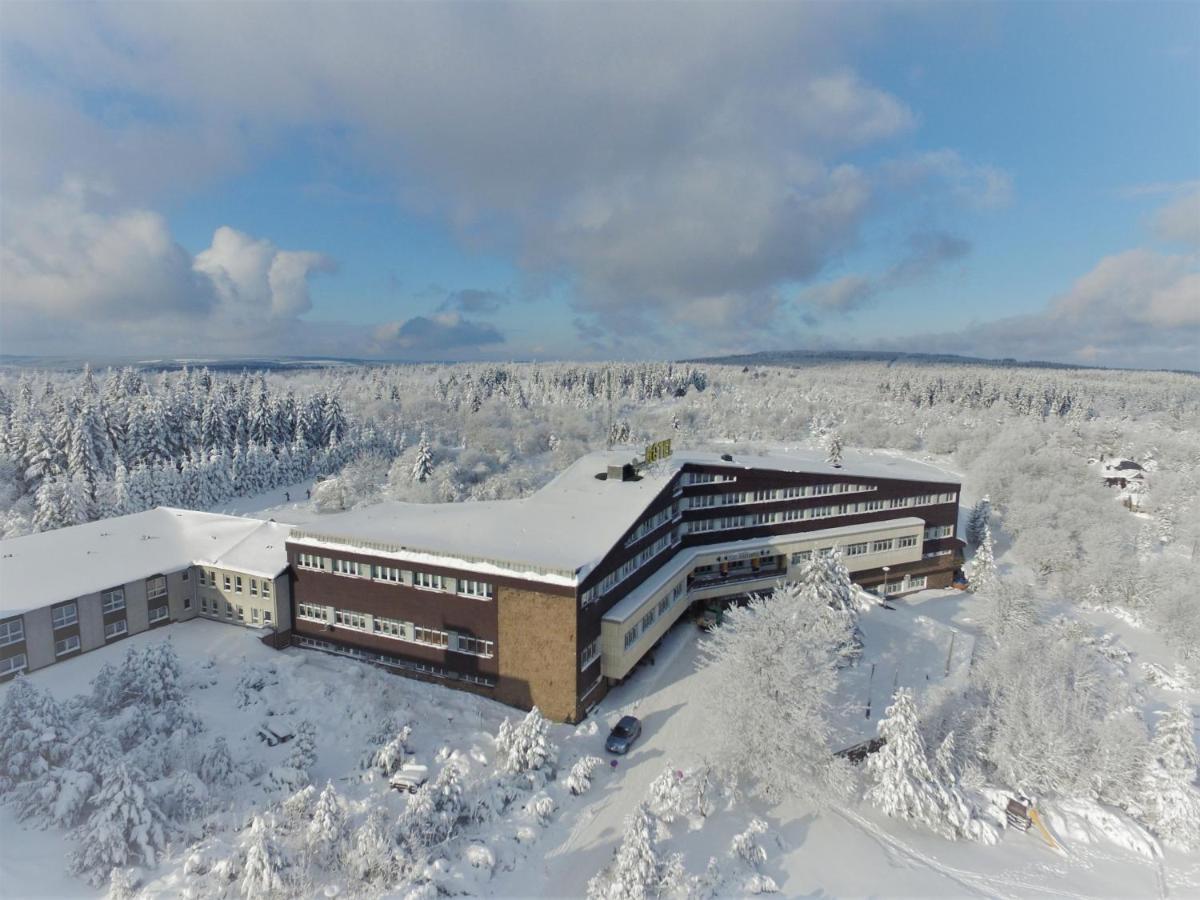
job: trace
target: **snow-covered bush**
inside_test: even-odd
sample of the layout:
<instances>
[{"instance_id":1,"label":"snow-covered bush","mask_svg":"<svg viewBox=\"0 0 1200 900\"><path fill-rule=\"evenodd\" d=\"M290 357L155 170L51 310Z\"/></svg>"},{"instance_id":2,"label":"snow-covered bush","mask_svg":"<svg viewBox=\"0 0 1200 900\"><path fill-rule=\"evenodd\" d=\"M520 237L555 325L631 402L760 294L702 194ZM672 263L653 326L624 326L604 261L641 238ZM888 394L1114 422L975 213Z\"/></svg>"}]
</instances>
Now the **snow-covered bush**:
<instances>
[{"instance_id":1,"label":"snow-covered bush","mask_svg":"<svg viewBox=\"0 0 1200 900\"><path fill-rule=\"evenodd\" d=\"M1200 791L1197 787L1198 754L1195 742L1192 711L1185 703L1180 703L1164 713L1158 724L1150 750L1148 764L1140 786L1144 820L1163 841L1182 850L1200 849Z\"/></svg>"},{"instance_id":2,"label":"snow-covered bush","mask_svg":"<svg viewBox=\"0 0 1200 900\"><path fill-rule=\"evenodd\" d=\"M312 860L318 865L324 867L330 867L339 857L346 834L347 818L343 802L338 795L331 782L327 782L313 807L310 821L306 831L306 846Z\"/></svg>"},{"instance_id":3,"label":"snow-covered bush","mask_svg":"<svg viewBox=\"0 0 1200 900\"><path fill-rule=\"evenodd\" d=\"M242 862L239 868L240 877L239 886L241 896L249 900L275 897L283 894L285 887L285 876L290 863L279 846L273 833L273 823L257 815L252 822L244 848Z\"/></svg>"},{"instance_id":4,"label":"snow-covered bush","mask_svg":"<svg viewBox=\"0 0 1200 900\"><path fill-rule=\"evenodd\" d=\"M646 805L654 815L665 823L673 823L677 818L694 819L704 817L712 813L712 804L708 795L710 784L709 769L703 766L687 772L668 766L654 780L648 789Z\"/></svg>"},{"instance_id":5,"label":"snow-covered bush","mask_svg":"<svg viewBox=\"0 0 1200 900\"><path fill-rule=\"evenodd\" d=\"M342 860L342 870L353 879L368 885L386 885L391 883L398 870L397 849L391 837L391 830L381 809L373 809L359 827L353 832Z\"/></svg>"},{"instance_id":6,"label":"snow-covered bush","mask_svg":"<svg viewBox=\"0 0 1200 900\"><path fill-rule=\"evenodd\" d=\"M753 819L746 830L734 836L731 842L729 854L736 870L740 870L741 874L736 892L740 894L753 895L765 893L776 893L779 889L774 879L760 871L761 866L767 861L768 855L759 838L768 832L768 825L762 819Z\"/></svg>"},{"instance_id":7,"label":"snow-covered bush","mask_svg":"<svg viewBox=\"0 0 1200 900\"><path fill-rule=\"evenodd\" d=\"M577 760L573 765L566 781L569 791L574 795L581 795L590 789L592 776L595 768L604 761L599 757L587 755Z\"/></svg>"},{"instance_id":8,"label":"snow-covered bush","mask_svg":"<svg viewBox=\"0 0 1200 900\"><path fill-rule=\"evenodd\" d=\"M266 688L279 684L279 678L275 665L258 663L254 664L243 661L241 670L234 688L234 702L239 709L263 701L262 693Z\"/></svg>"},{"instance_id":9,"label":"snow-covered bush","mask_svg":"<svg viewBox=\"0 0 1200 900\"><path fill-rule=\"evenodd\" d=\"M241 780L241 774L234 761L225 738L218 736L210 747L203 752L197 765L197 773L203 782L212 787L231 787Z\"/></svg>"},{"instance_id":10,"label":"snow-covered bush","mask_svg":"<svg viewBox=\"0 0 1200 900\"><path fill-rule=\"evenodd\" d=\"M366 756L364 768L372 768L377 770L386 777L391 775L403 765L408 751L407 743L411 736L411 726L405 725L399 732L376 750Z\"/></svg>"},{"instance_id":11,"label":"snow-covered bush","mask_svg":"<svg viewBox=\"0 0 1200 900\"><path fill-rule=\"evenodd\" d=\"M139 883L139 877L134 870L127 868L113 868L110 873L106 900L133 900L136 894Z\"/></svg>"},{"instance_id":12,"label":"snow-covered bush","mask_svg":"<svg viewBox=\"0 0 1200 900\"><path fill-rule=\"evenodd\" d=\"M458 831L466 811L461 774L454 763L445 766L435 779L423 785L409 798L408 803L397 824L398 840L410 847L415 855L447 840Z\"/></svg>"},{"instance_id":13,"label":"snow-covered bush","mask_svg":"<svg viewBox=\"0 0 1200 900\"><path fill-rule=\"evenodd\" d=\"M69 753L67 722L59 706L53 698L36 688L24 677L19 676L9 685L0 709L0 722L4 723L0 731L0 797L12 791L17 785L44 775L54 766L60 765Z\"/></svg>"}]
</instances>

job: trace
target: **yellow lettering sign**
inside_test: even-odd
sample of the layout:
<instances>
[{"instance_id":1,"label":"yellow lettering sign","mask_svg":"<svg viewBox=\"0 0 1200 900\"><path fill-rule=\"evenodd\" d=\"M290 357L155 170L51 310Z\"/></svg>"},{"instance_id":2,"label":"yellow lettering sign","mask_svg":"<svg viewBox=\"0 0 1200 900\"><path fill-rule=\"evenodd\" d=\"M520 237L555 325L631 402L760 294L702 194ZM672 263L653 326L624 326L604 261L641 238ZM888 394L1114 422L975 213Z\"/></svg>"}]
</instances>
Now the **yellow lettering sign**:
<instances>
[{"instance_id":1,"label":"yellow lettering sign","mask_svg":"<svg viewBox=\"0 0 1200 900\"><path fill-rule=\"evenodd\" d=\"M664 439L651 444L646 447L644 460L648 464L656 462L666 459L671 456L671 439Z\"/></svg>"}]
</instances>

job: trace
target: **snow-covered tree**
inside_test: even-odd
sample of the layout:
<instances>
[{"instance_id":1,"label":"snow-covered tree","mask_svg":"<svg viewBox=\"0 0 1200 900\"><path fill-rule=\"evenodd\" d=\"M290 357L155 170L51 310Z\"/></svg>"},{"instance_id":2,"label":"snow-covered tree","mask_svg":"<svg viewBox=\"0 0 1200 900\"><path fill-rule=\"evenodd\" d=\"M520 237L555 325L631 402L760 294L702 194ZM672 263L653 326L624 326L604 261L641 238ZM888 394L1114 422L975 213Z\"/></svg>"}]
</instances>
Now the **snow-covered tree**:
<instances>
[{"instance_id":1,"label":"snow-covered tree","mask_svg":"<svg viewBox=\"0 0 1200 900\"><path fill-rule=\"evenodd\" d=\"M557 756L557 748L549 737L550 724L535 705L516 726L506 719L502 722L496 740L499 765L507 772L518 774L546 770L546 774L552 776Z\"/></svg>"},{"instance_id":2,"label":"snow-covered tree","mask_svg":"<svg viewBox=\"0 0 1200 900\"><path fill-rule=\"evenodd\" d=\"M413 481L423 483L427 481L433 472L433 456L426 432L422 432L416 452L411 475Z\"/></svg>"},{"instance_id":3,"label":"snow-covered tree","mask_svg":"<svg viewBox=\"0 0 1200 900\"><path fill-rule=\"evenodd\" d=\"M398 868L397 848L391 838L386 818L381 810L373 808L362 824L354 831L343 859L342 868L351 878L369 885L386 885L392 883Z\"/></svg>"},{"instance_id":4,"label":"snow-covered tree","mask_svg":"<svg viewBox=\"0 0 1200 900\"><path fill-rule=\"evenodd\" d=\"M985 496L973 506L968 518L966 536L969 543L976 546L980 544L984 537L985 529L990 526L991 505L990 500Z\"/></svg>"},{"instance_id":5,"label":"snow-covered tree","mask_svg":"<svg viewBox=\"0 0 1200 900\"><path fill-rule=\"evenodd\" d=\"M118 868L112 868L109 878L108 889L106 900L134 900L139 883L139 879L135 871L129 868Z\"/></svg>"},{"instance_id":6,"label":"snow-covered tree","mask_svg":"<svg viewBox=\"0 0 1200 900\"><path fill-rule=\"evenodd\" d=\"M167 819L137 774L123 763L118 763L104 774L102 785L92 802L93 810L78 832L78 843L70 858L71 870L78 874L85 874L93 884L98 884L109 875L112 868L136 862L154 867L159 853L166 847L169 832Z\"/></svg>"},{"instance_id":7,"label":"snow-covered tree","mask_svg":"<svg viewBox=\"0 0 1200 900\"><path fill-rule=\"evenodd\" d=\"M1196 785L1198 760L1192 712L1186 703L1180 702L1162 715L1156 729L1149 756L1149 764L1142 780L1142 802L1147 823L1165 842L1185 851L1200 848L1200 791Z\"/></svg>"},{"instance_id":8,"label":"snow-covered tree","mask_svg":"<svg viewBox=\"0 0 1200 900\"><path fill-rule=\"evenodd\" d=\"M768 855L759 838L769 832L766 822L756 818L750 822L746 830L734 836L731 842L729 855L736 869L740 869L742 874L736 893L744 895L753 895L778 892L778 886L772 878L760 871L762 865L767 861Z\"/></svg>"},{"instance_id":9,"label":"snow-covered tree","mask_svg":"<svg viewBox=\"0 0 1200 900\"><path fill-rule=\"evenodd\" d=\"M375 768L384 776L390 776L402 766L407 754L407 743L411 735L411 726L405 725L390 739L364 759L364 768Z\"/></svg>"},{"instance_id":10,"label":"snow-covered tree","mask_svg":"<svg viewBox=\"0 0 1200 900\"><path fill-rule=\"evenodd\" d=\"M66 718L57 702L48 694L39 690L26 678L18 676L8 687L0 708L0 722L4 723L0 731L0 797L18 785L45 775L51 768L62 764L69 753L68 738L69 730Z\"/></svg>"},{"instance_id":11,"label":"snow-covered tree","mask_svg":"<svg viewBox=\"0 0 1200 900\"><path fill-rule=\"evenodd\" d=\"M255 816L249 830L239 884L240 894L247 900L256 900L280 896L285 892L285 874L288 867L288 861L273 834L273 824L260 816Z\"/></svg>"},{"instance_id":12,"label":"snow-covered tree","mask_svg":"<svg viewBox=\"0 0 1200 900\"><path fill-rule=\"evenodd\" d=\"M306 844L312 858L322 867L328 867L337 860L346 831L347 819L343 802L330 781L326 786L321 792L313 808L311 819L306 832Z\"/></svg>"},{"instance_id":13,"label":"snow-covered tree","mask_svg":"<svg viewBox=\"0 0 1200 900\"><path fill-rule=\"evenodd\" d=\"M843 458L843 444L841 434L837 431L831 431L826 437L825 443L826 457L826 461L834 467L841 467Z\"/></svg>"},{"instance_id":14,"label":"snow-covered tree","mask_svg":"<svg viewBox=\"0 0 1200 900\"><path fill-rule=\"evenodd\" d=\"M712 673L707 704L711 715L714 761L720 770L750 777L756 792L771 801L790 796L819 801L841 793L847 785L846 764L832 755L829 705L836 682L836 664L851 639L847 620L814 591L806 591L794 584L784 584L767 597L755 597L746 607L729 610L721 628L714 630L701 648L703 663Z\"/></svg>"},{"instance_id":15,"label":"snow-covered tree","mask_svg":"<svg viewBox=\"0 0 1200 900\"><path fill-rule=\"evenodd\" d=\"M972 562L970 577L971 589L976 593L985 593L994 585L998 575L994 552L993 540L990 527L985 520L982 536Z\"/></svg>"},{"instance_id":16,"label":"snow-covered tree","mask_svg":"<svg viewBox=\"0 0 1200 900\"><path fill-rule=\"evenodd\" d=\"M445 766L435 779L421 786L410 799L398 822L398 838L406 844L415 852L421 852L448 839L457 832L465 813L464 794L460 770L452 763Z\"/></svg>"},{"instance_id":17,"label":"snow-covered tree","mask_svg":"<svg viewBox=\"0 0 1200 900\"><path fill-rule=\"evenodd\" d=\"M609 866L589 881L587 891L588 900L645 900L669 893L683 885L682 859L677 855L661 856L656 847L656 820L645 804L641 804L626 818L622 839Z\"/></svg>"},{"instance_id":18,"label":"snow-covered tree","mask_svg":"<svg viewBox=\"0 0 1200 900\"><path fill-rule=\"evenodd\" d=\"M867 799L889 816L918 822L937 831L944 831L938 794L940 787L930 766L911 689L899 687L877 728L884 745L867 759L867 776L870 786L866 793Z\"/></svg>"},{"instance_id":19,"label":"snow-covered tree","mask_svg":"<svg viewBox=\"0 0 1200 900\"><path fill-rule=\"evenodd\" d=\"M209 786L218 787L231 787L239 781L241 777L224 737L218 736L210 747L203 752L198 763L197 772L202 781Z\"/></svg>"}]
</instances>

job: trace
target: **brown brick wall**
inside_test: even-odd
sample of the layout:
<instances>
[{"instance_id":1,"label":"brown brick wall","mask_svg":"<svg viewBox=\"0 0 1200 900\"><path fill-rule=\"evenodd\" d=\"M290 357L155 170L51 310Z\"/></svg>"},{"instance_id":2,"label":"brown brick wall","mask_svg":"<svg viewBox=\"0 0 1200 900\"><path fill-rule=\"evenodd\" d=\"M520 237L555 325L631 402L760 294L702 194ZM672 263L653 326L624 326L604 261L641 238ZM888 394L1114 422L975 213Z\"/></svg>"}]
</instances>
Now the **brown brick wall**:
<instances>
[{"instance_id":1,"label":"brown brick wall","mask_svg":"<svg viewBox=\"0 0 1200 900\"><path fill-rule=\"evenodd\" d=\"M578 673L578 648L576 630L576 602L574 597L506 587L497 589L498 647L499 675L495 698L503 702L526 709L536 705L547 717L560 721L577 721L580 715L577 693Z\"/></svg>"}]
</instances>

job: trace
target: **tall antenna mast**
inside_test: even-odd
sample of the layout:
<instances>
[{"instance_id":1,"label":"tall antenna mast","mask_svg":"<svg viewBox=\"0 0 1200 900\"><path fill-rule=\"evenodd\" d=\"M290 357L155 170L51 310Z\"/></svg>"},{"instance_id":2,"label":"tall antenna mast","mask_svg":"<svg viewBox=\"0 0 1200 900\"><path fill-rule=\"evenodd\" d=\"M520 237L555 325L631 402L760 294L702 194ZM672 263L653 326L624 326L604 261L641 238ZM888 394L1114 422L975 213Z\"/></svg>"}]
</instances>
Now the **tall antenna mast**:
<instances>
[{"instance_id":1,"label":"tall antenna mast","mask_svg":"<svg viewBox=\"0 0 1200 900\"><path fill-rule=\"evenodd\" d=\"M611 365L606 367L606 386L605 390L607 407L607 420L608 427L606 441L606 449L611 450L613 446L613 428L614 424L613 417L612 394L612 374Z\"/></svg>"}]
</instances>

